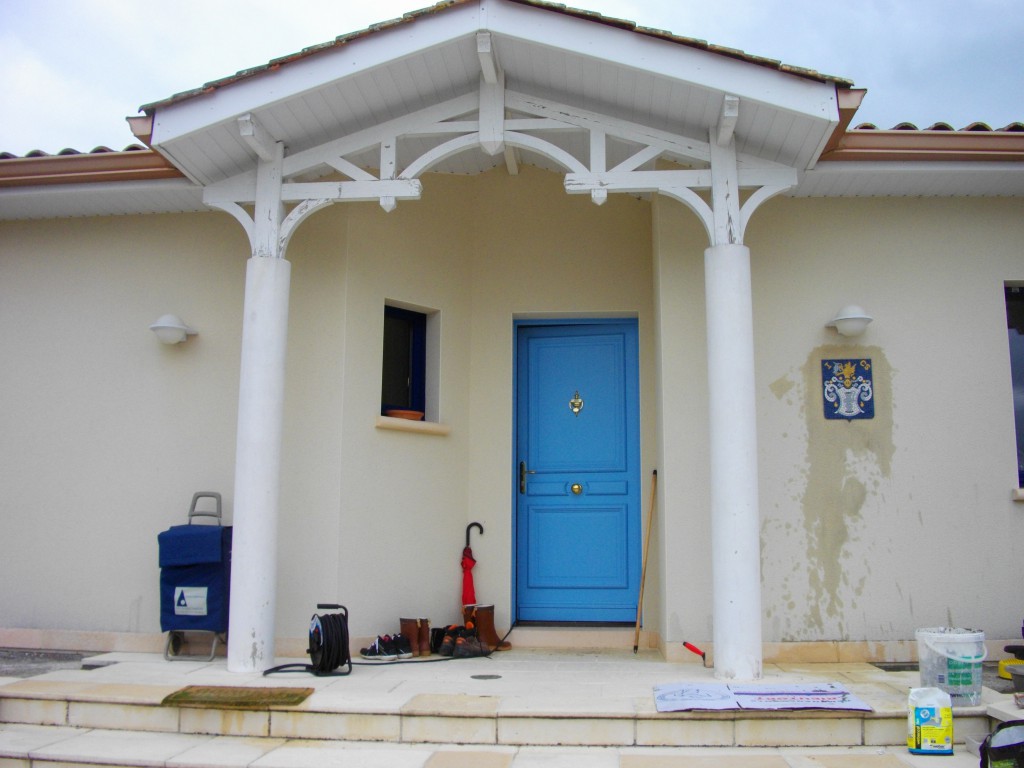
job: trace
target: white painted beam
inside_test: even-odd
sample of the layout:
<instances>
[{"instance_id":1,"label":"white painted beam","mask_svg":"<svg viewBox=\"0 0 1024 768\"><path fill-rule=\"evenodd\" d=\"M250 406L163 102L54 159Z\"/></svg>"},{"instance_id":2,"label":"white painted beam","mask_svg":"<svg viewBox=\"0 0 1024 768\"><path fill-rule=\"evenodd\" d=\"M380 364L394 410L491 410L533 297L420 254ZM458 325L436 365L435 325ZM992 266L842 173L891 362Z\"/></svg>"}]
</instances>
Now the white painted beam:
<instances>
[{"instance_id":1,"label":"white painted beam","mask_svg":"<svg viewBox=\"0 0 1024 768\"><path fill-rule=\"evenodd\" d=\"M704 162L710 161L710 150L707 142L679 135L561 103L510 90L506 94L506 108L543 117L548 117L589 130L596 130L645 145L661 147L662 151Z\"/></svg>"},{"instance_id":2,"label":"white painted beam","mask_svg":"<svg viewBox=\"0 0 1024 768\"><path fill-rule=\"evenodd\" d=\"M328 161L329 165L339 172L356 181L374 181L378 179L373 175L346 159L341 157L336 157Z\"/></svg>"},{"instance_id":3,"label":"white painted beam","mask_svg":"<svg viewBox=\"0 0 1024 768\"><path fill-rule=\"evenodd\" d=\"M739 114L739 98L733 95L728 94L724 96L718 121L716 143L722 146L728 145L732 141Z\"/></svg>"},{"instance_id":4,"label":"white painted beam","mask_svg":"<svg viewBox=\"0 0 1024 768\"><path fill-rule=\"evenodd\" d=\"M479 128L480 146L485 153L491 156L501 154L504 150L505 114L505 79L503 73L497 72L496 81L491 83L482 75L480 83Z\"/></svg>"},{"instance_id":5,"label":"white painted beam","mask_svg":"<svg viewBox=\"0 0 1024 768\"><path fill-rule=\"evenodd\" d=\"M477 45L477 52L481 67L481 70L484 81L488 84L496 84L498 81L498 74L500 70L490 33L482 31L477 33L476 39Z\"/></svg>"},{"instance_id":6,"label":"white painted beam","mask_svg":"<svg viewBox=\"0 0 1024 768\"><path fill-rule=\"evenodd\" d=\"M329 164L331 159L374 147L387 137L417 134L421 131L448 119L454 118L479 109L479 93L470 93L360 131L290 155L285 158L284 177L292 177L325 163Z\"/></svg>"},{"instance_id":7,"label":"white painted beam","mask_svg":"<svg viewBox=\"0 0 1024 768\"><path fill-rule=\"evenodd\" d=\"M480 120L450 120L426 125L419 125L414 132L417 137L428 137L480 132ZM504 130L526 131L555 130L572 131L579 130L577 126L561 121L548 118L506 118L504 120Z\"/></svg>"},{"instance_id":8,"label":"white painted beam","mask_svg":"<svg viewBox=\"0 0 1024 768\"><path fill-rule=\"evenodd\" d=\"M273 159L265 161L261 159L258 163L256 174L256 189L253 238L253 255L259 257L280 258L279 243L280 225L284 215L282 200L282 171L284 146L280 141L273 145L274 153Z\"/></svg>"},{"instance_id":9,"label":"white painted beam","mask_svg":"<svg viewBox=\"0 0 1024 768\"><path fill-rule=\"evenodd\" d=\"M717 129L713 127L710 132L712 187L712 208L714 216L714 234L711 245L742 244L742 221L740 215L740 188L736 158L735 143L732 139L725 147L714 141Z\"/></svg>"},{"instance_id":10,"label":"white painted beam","mask_svg":"<svg viewBox=\"0 0 1024 768\"><path fill-rule=\"evenodd\" d=\"M380 148L380 179L395 179L397 171L397 136L389 136L381 141Z\"/></svg>"},{"instance_id":11,"label":"white painted beam","mask_svg":"<svg viewBox=\"0 0 1024 768\"><path fill-rule=\"evenodd\" d=\"M611 170L618 172L634 171L644 164L651 162L663 154L663 148L649 146L637 152L626 160L622 162Z\"/></svg>"},{"instance_id":12,"label":"white painted beam","mask_svg":"<svg viewBox=\"0 0 1024 768\"><path fill-rule=\"evenodd\" d=\"M507 173L511 176L517 176L519 172L518 162L519 164L516 148L506 145L504 152L504 157Z\"/></svg>"},{"instance_id":13,"label":"white painted beam","mask_svg":"<svg viewBox=\"0 0 1024 768\"><path fill-rule=\"evenodd\" d=\"M644 192L657 191L662 188L675 187L707 188L711 186L711 173L709 169L697 170L608 172L604 173L568 173L564 179L564 186L568 194L587 194L596 189L604 189L617 192Z\"/></svg>"},{"instance_id":14,"label":"white painted beam","mask_svg":"<svg viewBox=\"0 0 1024 768\"><path fill-rule=\"evenodd\" d=\"M271 136L253 114L249 113L238 118L239 134L249 147L255 152L259 159L270 162L276 158L276 139Z\"/></svg>"},{"instance_id":15,"label":"white painted beam","mask_svg":"<svg viewBox=\"0 0 1024 768\"><path fill-rule=\"evenodd\" d=\"M422 182L417 179L386 179L377 181L308 182L302 183L287 183L282 186L282 199L287 202L297 202L309 200L356 201L368 201L377 200L383 197L392 197L398 199L419 199L422 193Z\"/></svg>"},{"instance_id":16,"label":"white painted beam","mask_svg":"<svg viewBox=\"0 0 1024 768\"><path fill-rule=\"evenodd\" d=\"M657 191L667 188L687 187L697 189L708 189L713 187L713 169L690 170L621 171L614 170L603 173L568 173L563 181L567 192L571 194L587 194L598 187L618 192L638 192ZM742 188L758 187L767 185L787 187L797 184L797 172L793 169L753 169L748 171L738 170L738 185Z\"/></svg>"}]
</instances>

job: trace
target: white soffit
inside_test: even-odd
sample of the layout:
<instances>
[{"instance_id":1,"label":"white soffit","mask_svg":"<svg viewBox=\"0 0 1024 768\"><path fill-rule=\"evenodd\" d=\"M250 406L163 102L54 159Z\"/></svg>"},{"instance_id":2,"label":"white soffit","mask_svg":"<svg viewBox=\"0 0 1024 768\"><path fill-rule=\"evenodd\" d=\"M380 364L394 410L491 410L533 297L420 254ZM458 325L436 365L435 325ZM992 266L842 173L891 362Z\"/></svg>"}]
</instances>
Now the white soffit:
<instances>
[{"instance_id":1,"label":"white soffit","mask_svg":"<svg viewBox=\"0 0 1024 768\"><path fill-rule=\"evenodd\" d=\"M814 169L802 174L799 185L784 194L796 197L905 197L1024 196L1024 163L988 161L974 162L889 162L827 161L818 163Z\"/></svg>"},{"instance_id":2,"label":"white soffit","mask_svg":"<svg viewBox=\"0 0 1024 768\"><path fill-rule=\"evenodd\" d=\"M289 155L477 90L481 73L475 33L490 30L499 65L505 73L506 88L703 141L718 118L725 93L740 96L737 151L798 168L810 167L839 117L834 86L663 39L545 9L498 0L447 7L367 34L181 101L154 105L153 145L200 184L208 185L252 169L255 155L239 136L236 119L251 112L274 139L284 141ZM437 171L460 173L477 172L493 165L493 158L455 156Z\"/></svg>"},{"instance_id":3,"label":"white soffit","mask_svg":"<svg viewBox=\"0 0 1024 768\"><path fill-rule=\"evenodd\" d=\"M202 188L184 179L51 185L24 187L0 188L0 220L13 220L165 213L211 211L202 201Z\"/></svg>"}]
</instances>

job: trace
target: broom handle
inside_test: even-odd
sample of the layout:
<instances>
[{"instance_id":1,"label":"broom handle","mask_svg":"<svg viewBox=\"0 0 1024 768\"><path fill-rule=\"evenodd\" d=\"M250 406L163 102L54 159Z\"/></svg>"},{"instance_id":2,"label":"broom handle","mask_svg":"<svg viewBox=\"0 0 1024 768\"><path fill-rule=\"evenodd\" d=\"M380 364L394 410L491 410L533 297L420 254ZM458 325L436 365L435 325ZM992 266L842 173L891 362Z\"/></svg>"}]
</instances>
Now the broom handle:
<instances>
[{"instance_id":1,"label":"broom handle","mask_svg":"<svg viewBox=\"0 0 1024 768\"><path fill-rule=\"evenodd\" d=\"M657 476L657 469L652 470L651 491L647 528L645 538L642 571L637 611L633 651L635 655L638 651L641 621L649 547L652 526L655 507Z\"/></svg>"}]
</instances>

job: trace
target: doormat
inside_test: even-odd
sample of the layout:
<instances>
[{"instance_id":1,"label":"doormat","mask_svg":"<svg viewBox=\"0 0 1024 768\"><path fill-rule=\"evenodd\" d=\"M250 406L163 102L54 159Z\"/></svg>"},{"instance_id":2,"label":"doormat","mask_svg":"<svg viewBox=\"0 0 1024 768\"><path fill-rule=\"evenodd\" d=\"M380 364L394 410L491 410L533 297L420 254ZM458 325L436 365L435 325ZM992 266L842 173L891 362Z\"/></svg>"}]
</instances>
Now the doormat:
<instances>
[{"instance_id":1,"label":"doormat","mask_svg":"<svg viewBox=\"0 0 1024 768\"><path fill-rule=\"evenodd\" d=\"M871 711L871 707L860 700L838 683L826 683L774 685L701 683L680 683L655 686L654 693L658 712L701 710L785 710L808 709Z\"/></svg>"},{"instance_id":2,"label":"doormat","mask_svg":"<svg viewBox=\"0 0 1024 768\"><path fill-rule=\"evenodd\" d=\"M249 710L259 710L283 706L296 706L304 701L315 690L311 688L202 686L188 686L165 697L162 702L163 706L203 708Z\"/></svg>"}]
</instances>

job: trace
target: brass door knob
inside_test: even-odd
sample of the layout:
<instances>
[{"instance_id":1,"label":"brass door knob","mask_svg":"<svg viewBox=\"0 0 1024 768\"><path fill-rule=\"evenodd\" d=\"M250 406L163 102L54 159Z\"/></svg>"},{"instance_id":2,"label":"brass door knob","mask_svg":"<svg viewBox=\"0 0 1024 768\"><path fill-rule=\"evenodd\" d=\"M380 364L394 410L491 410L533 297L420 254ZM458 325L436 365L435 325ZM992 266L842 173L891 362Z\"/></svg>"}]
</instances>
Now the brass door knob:
<instances>
[{"instance_id":1,"label":"brass door knob","mask_svg":"<svg viewBox=\"0 0 1024 768\"><path fill-rule=\"evenodd\" d=\"M583 489L582 485L578 483L575 483L571 486L571 490L574 495L579 495L582 493Z\"/></svg>"}]
</instances>

